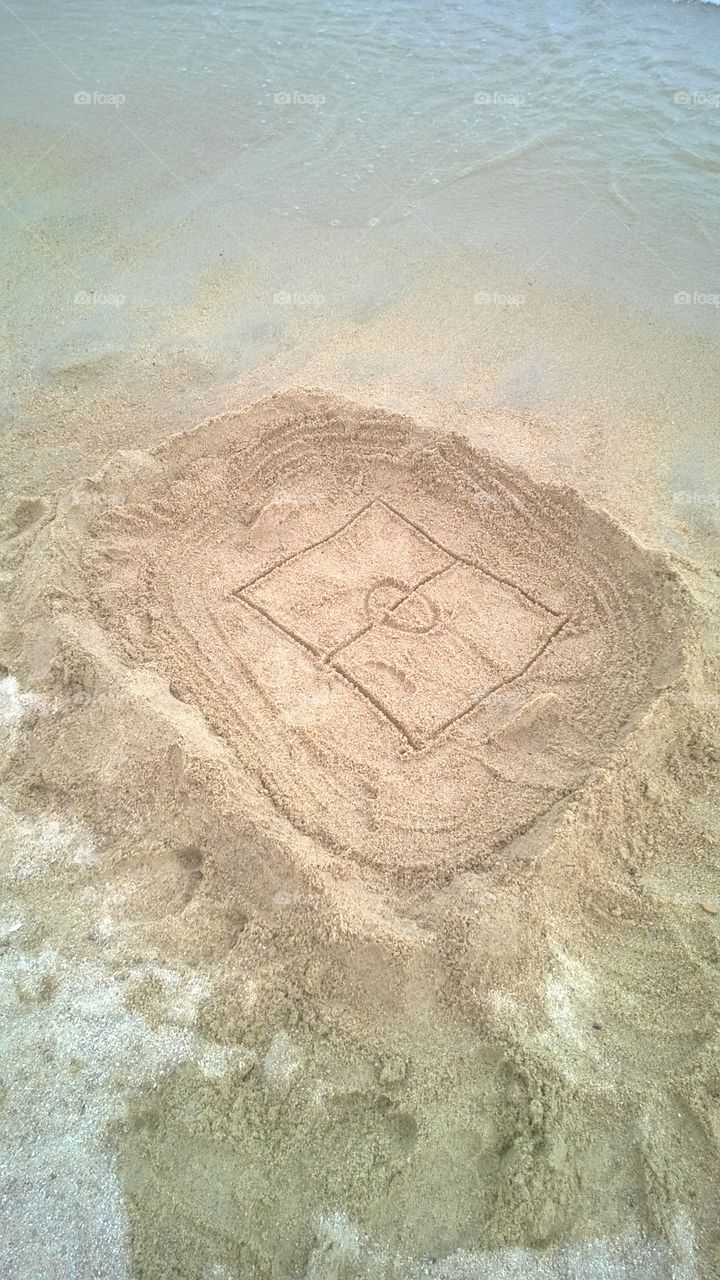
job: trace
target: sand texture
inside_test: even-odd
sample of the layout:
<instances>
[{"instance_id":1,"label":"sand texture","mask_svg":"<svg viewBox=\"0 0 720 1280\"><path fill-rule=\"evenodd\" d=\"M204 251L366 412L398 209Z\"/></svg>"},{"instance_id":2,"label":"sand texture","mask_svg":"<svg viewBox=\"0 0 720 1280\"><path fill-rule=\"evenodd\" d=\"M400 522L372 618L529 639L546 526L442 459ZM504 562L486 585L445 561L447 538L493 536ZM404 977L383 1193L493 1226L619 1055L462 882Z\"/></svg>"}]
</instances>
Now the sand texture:
<instances>
[{"instance_id":1,"label":"sand texture","mask_svg":"<svg viewBox=\"0 0 720 1280\"><path fill-rule=\"evenodd\" d=\"M677 591L663 562L645 553L569 490L543 488L453 439L432 445L405 421L313 396L288 396L145 458L123 457L37 537L29 563L33 587L63 599L57 630L83 628L85 643L72 636L57 665L84 664L82 687L92 686L97 663L156 672L174 699L194 710L226 754L234 774L256 785L299 831L344 859L403 875L481 866L512 849L547 814L555 817L668 678L678 657ZM246 421L260 434L248 445Z\"/></svg>"},{"instance_id":2,"label":"sand texture","mask_svg":"<svg viewBox=\"0 0 720 1280\"><path fill-rule=\"evenodd\" d=\"M8 515L3 543L5 609L0 656L27 700L13 728L3 783L10 808L24 820L74 822L94 851L59 875L55 859L31 875L4 859L5 887L35 924L22 943L42 951L49 912L67 912L62 954L104 964L125 1006L156 1029L168 1021L168 983L137 965L163 964L202 983L183 1025L225 1056L222 1069L203 1070L196 1054L134 1083L108 1131L123 1190L134 1275L299 1280L362 1277L651 1276L683 1279L717 1274L718 1005L717 834L708 806L717 771L717 667L706 637L707 608L687 567L641 545L571 488L546 486L453 435L421 432L410 420L315 392L289 391L144 452L125 451L56 500L26 499Z\"/></svg>"}]
</instances>

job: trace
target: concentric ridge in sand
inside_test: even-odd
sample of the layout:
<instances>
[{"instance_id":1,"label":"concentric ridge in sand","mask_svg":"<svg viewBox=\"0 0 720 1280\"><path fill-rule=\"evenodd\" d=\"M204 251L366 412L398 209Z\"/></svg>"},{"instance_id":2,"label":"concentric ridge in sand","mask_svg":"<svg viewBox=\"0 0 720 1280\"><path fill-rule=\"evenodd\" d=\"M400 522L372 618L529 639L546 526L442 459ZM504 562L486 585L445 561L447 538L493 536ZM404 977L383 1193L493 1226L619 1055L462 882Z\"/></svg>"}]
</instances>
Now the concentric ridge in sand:
<instances>
[{"instance_id":1,"label":"concentric ridge in sand","mask_svg":"<svg viewBox=\"0 0 720 1280\"><path fill-rule=\"evenodd\" d=\"M540 819L557 814L600 762L607 760L624 729L651 699L677 638L672 580L663 562L638 548L610 519L592 510L572 490L546 488L453 437L433 439L404 419L301 391L274 398L241 414L217 420L141 458L117 460L92 487L92 500L55 520L38 555L54 557L53 591L62 575L68 597L127 670L148 665L195 706L238 764L227 788L246 815L253 806L246 779L254 777L285 818L324 846L379 869L404 872L476 865L511 850L517 836L547 829Z\"/></svg>"}]
</instances>

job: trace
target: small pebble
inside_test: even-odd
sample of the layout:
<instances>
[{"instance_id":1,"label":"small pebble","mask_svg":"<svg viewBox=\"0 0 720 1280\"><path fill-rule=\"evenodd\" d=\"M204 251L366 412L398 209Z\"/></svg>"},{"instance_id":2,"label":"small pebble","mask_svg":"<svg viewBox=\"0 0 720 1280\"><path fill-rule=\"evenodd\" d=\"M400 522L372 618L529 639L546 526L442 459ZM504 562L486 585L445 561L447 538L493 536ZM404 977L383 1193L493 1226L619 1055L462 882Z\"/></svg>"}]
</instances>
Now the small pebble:
<instances>
[{"instance_id":1,"label":"small pebble","mask_svg":"<svg viewBox=\"0 0 720 1280\"><path fill-rule=\"evenodd\" d=\"M705 900L700 904L702 909L709 915L717 915L720 910L715 904L708 900Z\"/></svg>"}]
</instances>

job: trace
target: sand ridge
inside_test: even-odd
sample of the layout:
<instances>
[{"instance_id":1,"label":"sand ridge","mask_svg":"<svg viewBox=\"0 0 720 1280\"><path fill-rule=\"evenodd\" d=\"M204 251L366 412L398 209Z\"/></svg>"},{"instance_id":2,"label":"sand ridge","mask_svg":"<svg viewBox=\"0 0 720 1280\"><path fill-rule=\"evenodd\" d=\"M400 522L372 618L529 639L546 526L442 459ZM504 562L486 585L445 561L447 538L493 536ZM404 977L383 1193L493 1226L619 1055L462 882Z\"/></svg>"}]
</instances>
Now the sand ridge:
<instances>
[{"instance_id":1,"label":"sand ridge","mask_svg":"<svg viewBox=\"0 0 720 1280\"><path fill-rule=\"evenodd\" d=\"M558 813L641 713L678 659L678 594L668 569L568 489L550 489L451 438L432 441L403 419L314 393L290 393L206 427L147 456L120 459L39 536L32 556L51 562L54 594L60 578L71 609L124 667L160 672L177 698L197 711L239 764L299 830L329 849L386 873L428 873L479 865L505 853L545 815Z\"/></svg>"},{"instance_id":2,"label":"sand ridge","mask_svg":"<svg viewBox=\"0 0 720 1280\"><path fill-rule=\"evenodd\" d=\"M3 549L7 618L0 655L26 690L4 783L14 808L75 817L87 830L93 856L58 865L53 844L45 867L10 886L27 921L23 974L47 933L73 959L101 955L117 998L155 1027L174 1017L163 985L138 962L176 967L205 994L187 1025L236 1065L213 1080L187 1062L140 1091L112 1136L133 1228L134 1273L151 1278L168 1265L190 1280L215 1262L230 1277L438 1276L480 1240L490 1248L548 1246L548 1274L562 1274L565 1245L640 1231L627 1256L654 1257L646 1272L668 1280L674 1258L692 1255L675 1226L690 1205L704 1257L714 1256L712 1170L716 1165L714 920L693 899L712 900L718 848L700 807L716 759L692 604L676 571L567 489L547 488L451 436L421 434L411 422L316 393L293 392L206 424L150 453L122 453L55 503L30 500L15 511ZM337 1212L378 1248L326 1242L322 1222Z\"/></svg>"}]
</instances>

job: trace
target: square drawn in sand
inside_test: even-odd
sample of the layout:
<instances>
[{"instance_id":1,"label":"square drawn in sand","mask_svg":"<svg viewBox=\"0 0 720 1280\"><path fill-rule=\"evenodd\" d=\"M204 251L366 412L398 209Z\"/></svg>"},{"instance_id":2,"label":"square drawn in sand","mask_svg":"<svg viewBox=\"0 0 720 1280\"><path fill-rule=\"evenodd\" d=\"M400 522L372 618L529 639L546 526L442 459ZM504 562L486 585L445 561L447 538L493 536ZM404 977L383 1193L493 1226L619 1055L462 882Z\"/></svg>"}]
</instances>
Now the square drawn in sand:
<instances>
[{"instance_id":1,"label":"square drawn in sand","mask_svg":"<svg viewBox=\"0 0 720 1280\"><path fill-rule=\"evenodd\" d=\"M486 697L526 671L561 627L563 620L517 588L454 554L381 500L369 503L335 533L293 555L233 593L349 683L395 726L414 749L422 748Z\"/></svg>"},{"instance_id":2,"label":"square drawn in sand","mask_svg":"<svg viewBox=\"0 0 720 1280\"><path fill-rule=\"evenodd\" d=\"M386 608L400 603L411 591L454 562L454 558L382 502L370 502L337 531L272 568L234 593L260 610L319 657L326 659L362 632Z\"/></svg>"}]
</instances>

